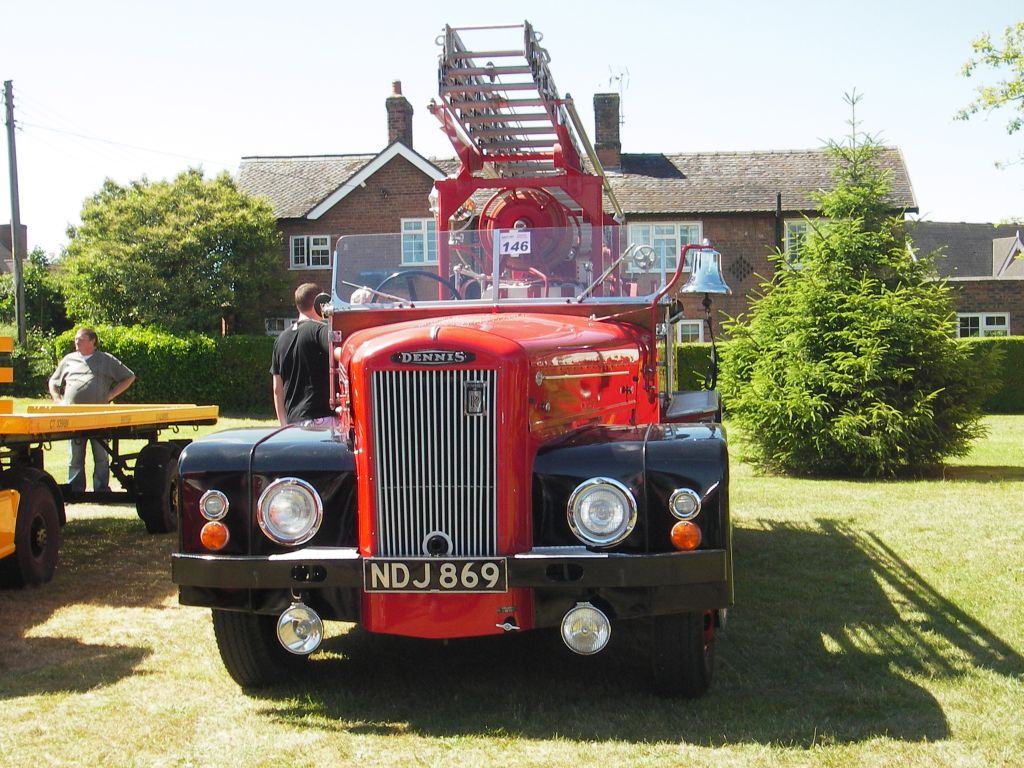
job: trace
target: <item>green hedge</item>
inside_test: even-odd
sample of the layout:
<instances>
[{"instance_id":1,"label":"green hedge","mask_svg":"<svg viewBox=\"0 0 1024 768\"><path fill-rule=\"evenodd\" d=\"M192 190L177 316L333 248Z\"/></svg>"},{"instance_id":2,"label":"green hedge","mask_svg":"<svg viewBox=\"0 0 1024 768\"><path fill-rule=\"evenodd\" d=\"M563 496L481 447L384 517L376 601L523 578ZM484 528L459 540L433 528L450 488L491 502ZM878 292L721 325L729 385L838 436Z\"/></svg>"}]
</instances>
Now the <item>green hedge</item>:
<instances>
[{"instance_id":1,"label":"green hedge","mask_svg":"<svg viewBox=\"0 0 1024 768\"><path fill-rule=\"evenodd\" d=\"M117 357L136 373L137 380L118 400L130 403L190 403L219 405L223 412L273 416L273 407L269 369L274 338L265 336L247 336L211 337L198 334L176 335L141 327L100 327L96 328L99 339L99 348ZM52 344L51 370L58 360L74 348L74 331L69 331L56 337Z\"/></svg>"},{"instance_id":2,"label":"green hedge","mask_svg":"<svg viewBox=\"0 0 1024 768\"><path fill-rule=\"evenodd\" d=\"M180 337L149 329L97 327L101 348L116 356L137 373L138 380L120 399L125 402L183 402L218 405L226 412L273 416L269 371L273 338L264 336L209 337L196 334ZM27 349L16 349L12 359L15 369L14 394L22 396L43 395L46 391L46 378L62 355L73 350L74 331L69 331L51 340L41 337L30 337ZM1001 388L986 403L986 411L993 413L1024 413L1024 336L962 340L970 347L981 349L980 345L993 345L1003 351ZM696 343L677 346L677 384L681 390L702 387L710 356L710 343ZM729 342L720 342L718 348L720 357L728 354Z\"/></svg>"},{"instance_id":3,"label":"green hedge","mask_svg":"<svg viewBox=\"0 0 1024 768\"><path fill-rule=\"evenodd\" d=\"M973 338L962 341L972 351L994 346L1002 352L1001 367L1001 387L984 405L985 411L991 413L1024 413L1024 336L1010 336L1006 337Z\"/></svg>"},{"instance_id":4,"label":"green hedge","mask_svg":"<svg viewBox=\"0 0 1024 768\"><path fill-rule=\"evenodd\" d=\"M1024 336L1004 337L976 338L962 339L960 343L967 345L968 349L981 350L985 345L994 346L1002 351L1002 361L1001 388L983 405L987 413L1024 413ZM701 388L709 364L711 345L707 343L690 343L677 346L677 380L679 389ZM729 342L719 342L717 346L720 360L728 354Z\"/></svg>"}]
</instances>

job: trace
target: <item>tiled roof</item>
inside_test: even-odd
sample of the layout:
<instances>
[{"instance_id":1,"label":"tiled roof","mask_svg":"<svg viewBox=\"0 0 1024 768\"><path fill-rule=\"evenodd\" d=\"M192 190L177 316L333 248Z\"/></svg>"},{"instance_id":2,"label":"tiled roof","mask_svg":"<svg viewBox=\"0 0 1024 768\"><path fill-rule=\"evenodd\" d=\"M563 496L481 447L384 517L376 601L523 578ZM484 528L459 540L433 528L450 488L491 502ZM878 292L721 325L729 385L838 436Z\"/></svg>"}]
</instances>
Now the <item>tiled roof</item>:
<instances>
[{"instance_id":1,"label":"tiled roof","mask_svg":"<svg viewBox=\"0 0 1024 768\"><path fill-rule=\"evenodd\" d=\"M1013 238L1021 227L1016 225L1000 226L988 223L941 222L919 221L912 224L909 231L916 252L926 254L942 249L941 255L936 258L936 268L940 275L951 278L964 277L993 277L993 241L999 238Z\"/></svg>"},{"instance_id":2,"label":"tiled roof","mask_svg":"<svg viewBox=\"0 0 1024 768\"><path fill-rule=\"evenodd\" d=\"M660 154L621 154L621 171L608 172L608 177L626 215L651 214L762 212L776 210L776 195L781 192L783 210L788 212L816 210L813 193L831 187L833 159L824 149L810 150ZM892 171L892 202L895 209L917 211L917 205L902 153L896 148L885 148L881 156L882 166Z\"/></svg>"},{"instance_id":3,"label":"tiled roof","mask_svg":"<svg viewBox=\"0 0 1024 768\"><path fill-rule=\"evenodd\" d=\"M657 154L622 154L622 169L607 174L626 216L653 214L683 214L764 212L776 210L776 194L781 192L783 211L812 211L817 207L812 194L831 185L832 158L823 150ZM239 187L250 194L268 197L278 218L303 218L375 158L376 154L281 157L242 157L238 179ZM888 147L882 154L883 165L893 171L893 208L916 212L917 205L900 150ZM451 158L429 158L429 162L448 175L456 175L460 162Z\"/></svg>"},{"instance_id":4,"label":"tiled roof","mask_svg":"<svg viewBox=\"0 0 1024 768\"><path fill-rule=\"evenodd\" d=\"M263 157L259 156L243 157L239 168L238 185L246 193L267 198L273 206L274 215L278 218L303 218L382 153L367 154ZM432 159L428 161L448 176L457 173L460 163L455 159Z\"/></svg>"},{"instance_id":5,"label":"tiled roof","mask_svg":"<svg viewBox=\"0 0 1024 768\"><path fill-rule=\"evenodd\" d=\"M304 216L374 158L377 154L360 154L356 155L338 155L283 157L243 157L239 168L238 186L248 194L269 198L275 214L276 218L296 218Z\"/></svg>"}]
</instances>

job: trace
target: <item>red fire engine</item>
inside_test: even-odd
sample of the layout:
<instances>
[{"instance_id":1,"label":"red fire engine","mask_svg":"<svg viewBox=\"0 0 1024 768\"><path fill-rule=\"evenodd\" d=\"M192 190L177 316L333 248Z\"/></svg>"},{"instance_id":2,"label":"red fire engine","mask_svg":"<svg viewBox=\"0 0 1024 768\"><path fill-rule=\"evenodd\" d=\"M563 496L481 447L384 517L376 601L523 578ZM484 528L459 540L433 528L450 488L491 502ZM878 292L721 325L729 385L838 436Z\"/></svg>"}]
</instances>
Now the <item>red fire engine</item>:
<instances>
[{"instance_id":1,"label":"red fire engine","mask_svg":"<svg viewBox=\"0 0 1024 768\"><path fill-rule=\"evenodd\" d=\"M431 106L462 160L459 175L437 182L432 204L437 216L436 269L398 271L372 287L343 280L345 263L400 254L400 235L345 236L336 244L333 293L322 309L333 331L331 382L335 418L270 430L231 430L193 442L181 456L181 547L173 557L173 575L183 604L211 607L219 651L230 674L243 686L266 685L292 673L321 643L325 619L356 622L369 632L442 639L556 629L572 652L594 655L611 641L613 627L629 621L650 628L653 684L664 693L698 696L710 684L715 634L733 597L727 451L716 391L679 392L674 385L673 322L679 319L678 291L725 292L716 250L689 245L679 254L619 242L616 200L569 99L558 96L539 36L528 23L510 28L445 28L439 72L440 100ZM511 46L470 49L467 39L503 31L520 36Z\"/></svg>"}]
</instances>

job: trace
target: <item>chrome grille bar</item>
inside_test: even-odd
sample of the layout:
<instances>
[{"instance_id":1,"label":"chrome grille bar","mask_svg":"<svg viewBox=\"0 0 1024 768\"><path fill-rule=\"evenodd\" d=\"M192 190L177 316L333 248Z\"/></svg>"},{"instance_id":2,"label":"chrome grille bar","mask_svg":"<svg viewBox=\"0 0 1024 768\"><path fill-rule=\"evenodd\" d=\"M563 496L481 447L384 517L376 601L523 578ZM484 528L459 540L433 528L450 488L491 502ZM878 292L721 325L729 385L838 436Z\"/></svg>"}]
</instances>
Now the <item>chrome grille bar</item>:
<instances>
[{"instance_id":1,"label":"chrome grille bar","mask_svg":"<svg viewBox=\"0 0 1024 768\"><path fill-rule=\"evenodd\" d=\"M434 370L384 371L371 373L374 483L377 520L377 555L382 556L425 556L424 543L429 535L439 533L451 539L451 556L494 556L497 552L496 489L497 465L496 404L497 397L496 370Z\"/></svg>"}]
</instances>

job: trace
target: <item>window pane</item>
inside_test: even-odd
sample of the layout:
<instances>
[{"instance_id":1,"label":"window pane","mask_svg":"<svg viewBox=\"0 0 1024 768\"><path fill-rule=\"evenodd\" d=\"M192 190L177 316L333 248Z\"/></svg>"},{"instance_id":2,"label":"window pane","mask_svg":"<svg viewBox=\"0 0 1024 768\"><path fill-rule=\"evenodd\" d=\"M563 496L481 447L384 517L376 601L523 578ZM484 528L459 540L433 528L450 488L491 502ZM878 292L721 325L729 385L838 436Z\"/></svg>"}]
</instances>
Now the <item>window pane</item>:
<instances>
[{"instance_id":1,"label":"window pane","mask_svg":"<svg viewBox=\"0 0 1024 768\"><path fill-rule=\"evenodd\" d=\"M311 266L324 267L330 266L330 236L311 236L310 241L310 257L309 261Z\"/></svg>"},{"instance_id":2,"label":"window pane","mask_svg":"<svg viewBox=\"0 0 1024 768\"><path fill-rule=\"evenodd\" d=\"M959 337L975 337L980 335L980 319L976 316L961 316L959 319Z\"/></svg>"},{"instance_id":3,"label":"window pane","mask_svg":"<svg viewBox=\"0 0 1024 768\"><path fill-rule=\"evenodd\" d=\"M292 248L291 259L291 263L293 267L302 267L307 265L307 239L304 237L293 237L291 241Z\"/></svg>"},{"instance_id":4,"label":"window pane","mask_svg":"<svg viewBox=\"0 0 1024 768\"><path fill-rule=\"evenodd\" d=\"M702 325L702 321L680 321L677 327L677 338L680 343L693 343L702 341L701 335Z\"/></svg>"}]
</instances>

